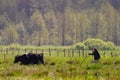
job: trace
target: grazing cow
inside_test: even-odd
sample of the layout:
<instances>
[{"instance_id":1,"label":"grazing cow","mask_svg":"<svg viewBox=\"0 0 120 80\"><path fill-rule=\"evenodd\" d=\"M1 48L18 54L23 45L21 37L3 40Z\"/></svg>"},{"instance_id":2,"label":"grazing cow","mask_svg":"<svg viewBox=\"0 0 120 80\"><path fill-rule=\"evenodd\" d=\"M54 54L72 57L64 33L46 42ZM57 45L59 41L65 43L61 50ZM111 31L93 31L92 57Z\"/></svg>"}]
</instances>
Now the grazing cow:
<instances>
[{"instance_id":1,"label":"grazing cow","mask_svg":"<svg viewBox=\"0 0 120 80\"><path fill-rule=\"evenodd\" d=\"M20 62L20 63L25 65L32 64L40 64L40 63L44 64L43 55L44 54L37 54L33 53L29 53L27 54L19 55L15 56L14 64L15 63Z\"/></svg>"}]
</instances>

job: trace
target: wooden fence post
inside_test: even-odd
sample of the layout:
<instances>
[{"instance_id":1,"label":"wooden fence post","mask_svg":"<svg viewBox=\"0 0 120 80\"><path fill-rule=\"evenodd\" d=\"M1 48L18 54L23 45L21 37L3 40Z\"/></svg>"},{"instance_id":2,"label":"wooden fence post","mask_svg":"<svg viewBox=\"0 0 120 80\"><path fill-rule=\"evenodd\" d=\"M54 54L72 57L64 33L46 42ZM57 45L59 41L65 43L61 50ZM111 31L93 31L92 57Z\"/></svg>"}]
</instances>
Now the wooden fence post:
<instances>
[{"instance_id":1,"label":"wooden fence post","mask_svg":"<svg viewBox=\"0 0 120 80\"><path fill-rule=\"evenodd\" d=\"M84 58L84 48L82 48L82 55Z\"/></svg>"},{"instance_id":2,"label":"wooden fence post","mask_svg":"<svg viewBox=\"0 0 120 80\"><path fill-rule=\"evenodd\" d=\"M72 57L74 57L74 49L72 49Z\"/></svg>"},{"instance_id":3,"label":"wooden fence post","mask_svg":"<svg viewBox=\"0 0 120 80\"><path fill-rule=\"evenodd\" d=\"M57 58L59 56L59 52L57 48Z\"/></svg>"},{"instance_id":4,"label":"wooden fence post","mask_svg":"<svg viewBox=\"0 0 120 80\"><path fill-rule=\"evenodd\" d=\"M105 57L106 56L105 53L105 51L103 55Z\"/></svg>"},{"instance_id":5,"label":"wooden fence post","mask_svg":"<svg viewBox=\"0 0 120 80\"><path fill-rule=\"evenodd\" d=\"M27 51L25 47L24 51L26 54Z\"/></svg>"},{"instance_id":6,"label":"wooden fence post","mask_svg":"<svg viewBox=\"0 0 120 80\"><path fill-rule=\"evenodd\" d=\"M78 50L79 56L80 58L80 49Z\"/></svg>"},{"instance_id":7,"label":"wooden fence post","mask_svg":"<svg viewBox=\"0 0 120 80\"><path fill-rule=\"evenodd\" d=\"M70 49L68 49L68 58L70 55Z\"/></svg>"},{"instance_id":8,"label":"wooden fence post","mask_svg":"<svg viewBox=\"0 0 120 80\"><path fill-rule=\"evenodd\" d=\"M1 51L2 54L3 49L1 48L0 52Z\"/></svg>"},{"instance_id":9,"label":"wooden fence post","mask_svg":"<svg viewBox=\"0 0 120 80\"><path fill-rule=\"evenodd\" d=\"M8 54L8 48L6 48L6 54Z\"/></svg>"},{"instance_id":10,"label":"wooden fence post","mask_svg":"<svg viewBox=\"0 0 120 80\"><path fill-rule=\"evenodd\" d=\"M113 57L113 53L111 51L111 57Z\"/></svg>"},{"instance_id":11,"label":"wooden fence post","mask_svg":"<svg viewBox=\"0 0 120 80\"><path fill-rule=\"evenodd\" d=\"M49 47L49 56L51 56L51 51Z\"/></svg>"},{"instance_id":12,"label":"wooden fence post","mask_svg":"<svg viewBox=\"0 0 120 80\"><path fill-rule=\"evenodd\" d=\"M14 50L16 49L12 48L11 51L12 49L12 54L14 54Z\"/></svg>"},{"instance_id":13,"label":"wooden fence post","mask_svg":"<svg viewBox=\"0 0 120 80\"><path fill-rule=\"evenodd\" d=\"M4 54L4 59L6 59L6 55L8 54L8 48L6 48L6 54Z\"/></svg>"},{"instance_id":14,"label":"wooden fence post","mask_svg":"<svg viewBox=\"0 0 120 80\"><path fill-rule=\"evenodd\" d=\"M65 50L64 48L63 53L64 51L64 57L66 57Z\"/></svg>"},{"instance_id":15,"label":"wooden fence post","mask_svg":"<svg viewBox=\"0 0 120 80\"><path fill-rule=\"evenodd\" d=\"M44 54L44 50L42 50L41 53Z\"/></svg>"}]
</instances>

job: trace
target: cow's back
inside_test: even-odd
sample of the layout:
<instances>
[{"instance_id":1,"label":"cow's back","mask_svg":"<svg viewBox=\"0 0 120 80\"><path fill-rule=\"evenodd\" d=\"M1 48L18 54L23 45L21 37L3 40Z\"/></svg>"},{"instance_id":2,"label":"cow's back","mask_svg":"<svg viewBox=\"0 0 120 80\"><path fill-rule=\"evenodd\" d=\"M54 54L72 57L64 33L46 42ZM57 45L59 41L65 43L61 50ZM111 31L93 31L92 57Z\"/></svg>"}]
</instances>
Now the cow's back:
<instances>
[{"instance_id":1,"label":"cow's back","mask_svg":"<svg viewBox=\"0 0 120 80\"><path fill-rule=\"evenodd\" d=\"M36 54L34 53L28 53L29 60L31 64L38 64L39 62L39 60Z\"/></svg>"}]
</instances>

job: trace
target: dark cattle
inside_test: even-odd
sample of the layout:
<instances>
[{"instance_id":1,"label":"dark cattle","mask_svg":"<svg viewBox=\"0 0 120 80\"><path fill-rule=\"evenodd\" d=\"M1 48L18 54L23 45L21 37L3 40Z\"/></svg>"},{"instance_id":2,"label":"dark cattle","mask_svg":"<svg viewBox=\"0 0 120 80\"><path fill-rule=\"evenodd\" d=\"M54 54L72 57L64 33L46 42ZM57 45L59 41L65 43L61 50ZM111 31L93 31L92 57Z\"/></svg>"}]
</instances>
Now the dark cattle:
<instances>
[{"instance_id":1,"label":"dark cattle","mask_svg":"<svg viewBox=\"0 0 120 80\"><path fill-rule=\"evenodd\" d=\"M19 55L15 56L14 64L15 63L20 62L20 63L25 65L32 64L40 64L40 63L44 64L43 54L37 54L33 53L29 53L27 54Z\"/></svg>"}]
</instances>

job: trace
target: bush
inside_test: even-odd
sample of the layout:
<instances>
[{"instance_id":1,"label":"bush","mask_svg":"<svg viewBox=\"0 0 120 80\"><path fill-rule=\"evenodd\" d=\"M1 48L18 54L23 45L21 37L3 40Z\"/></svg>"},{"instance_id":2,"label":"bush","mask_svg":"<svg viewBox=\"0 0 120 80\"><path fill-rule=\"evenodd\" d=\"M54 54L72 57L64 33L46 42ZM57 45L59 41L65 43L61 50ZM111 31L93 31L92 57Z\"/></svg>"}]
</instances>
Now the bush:
<instances>
[{"instance_id":1,"label":"bush","mask_svg":"<svg viewBox=\"0 0 120 80\"><path fill-rule=\"evenodd\" d=\"M88 49L93 49L95 47L98 49L102 49L105 43L103 40L97 39L88 39L83 42L85 46L87 46Z\"/></svg>"},{"instance_id":2,"label":"bush","mask_svg":"<svg viewBox=\"0 0 120 80\"><path fill-rule=\"evenodd\" d=\"M74 48L79 50L85 48L85 45L82 43L76 43L74 46Z\"/></svg>"},{"instance_id":3,"label":"bush","mask_svg":"<svg viewBox=\"0 0 120 80\"><path fill-rule=\"evenodd\" d=\"M115 49L115 47L114 43L110 42L106 42L103 47L104 50L111 50Z\"/></svg>"},{"instance_id":4,"label":"bush","mask_svg":"<svg viewBox=\"0 0 120 80\"><path fill-rule=\"evenodd\" d=\"M89 49L93 49L95 47L98 49L107 50L111 50L115 49L115 45L111 42L106 42L100 39L88 39L83 42L85 46Z\"/></svg>"}]
</instances>

